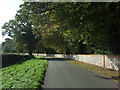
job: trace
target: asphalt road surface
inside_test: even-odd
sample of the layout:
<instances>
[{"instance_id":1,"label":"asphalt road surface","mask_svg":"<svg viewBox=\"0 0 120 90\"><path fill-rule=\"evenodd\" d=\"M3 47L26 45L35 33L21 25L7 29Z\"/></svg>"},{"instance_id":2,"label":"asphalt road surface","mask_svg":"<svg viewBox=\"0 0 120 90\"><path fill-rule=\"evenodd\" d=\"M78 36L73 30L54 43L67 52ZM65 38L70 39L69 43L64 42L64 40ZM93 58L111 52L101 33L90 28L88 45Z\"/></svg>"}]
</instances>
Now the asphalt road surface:
<instances>
[{"instance_id":1,"label":"asphalt road surface","mask_svg":"<svg viewBox=\"0 0 120 90\"><path fill-rule=\"evenodd\" d=\"M44 84L44 88L118 88L118 83L115 82L105 77L99 75L95 73L89 71L85 69L84 69L77 65L63 60L58 58L52 58L48 57L47 59L49 62L48 67L46 71L46 74Z\"/></svg>"}]
</instances>

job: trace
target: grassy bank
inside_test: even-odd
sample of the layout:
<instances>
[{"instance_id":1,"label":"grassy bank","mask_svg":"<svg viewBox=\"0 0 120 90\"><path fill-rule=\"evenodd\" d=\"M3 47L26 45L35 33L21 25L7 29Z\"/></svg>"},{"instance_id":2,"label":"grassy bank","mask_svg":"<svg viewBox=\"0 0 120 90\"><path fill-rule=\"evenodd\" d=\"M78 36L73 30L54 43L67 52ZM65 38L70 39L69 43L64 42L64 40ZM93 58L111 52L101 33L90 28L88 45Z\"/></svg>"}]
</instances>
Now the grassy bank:
<instances>
[{"instance_id":1,"label":"grassy bank","mask_svg":"<svg viewBox=\"0 0 120 90\"><path fill-rule=\"evenodd\" d=\"M118 82L120 82L120 72L112 70L110 70L100 67L93 65L82 62L74 60L72 60L64 59L72 63L74 63L85 69L90 70L88 71L94 72L107 78L112 79Z\"/></svg>"},{"instance_id":2,"label":"grassy bank","mask_svg":"<svg viewBox=\"0 0 120 90\"><path fill-rule=\"evenodd\" d=\"M1 79L2 84L2 88L36 88L41 87L43 82L42 81L44 77L45 71L48 64L49 63L45 60L43 60L36 58L34 59L28 60L23 62L20 64L10 65L12 66L6 67L1 69L2 73L2 81Z\"/></svg>"}]
</instances>

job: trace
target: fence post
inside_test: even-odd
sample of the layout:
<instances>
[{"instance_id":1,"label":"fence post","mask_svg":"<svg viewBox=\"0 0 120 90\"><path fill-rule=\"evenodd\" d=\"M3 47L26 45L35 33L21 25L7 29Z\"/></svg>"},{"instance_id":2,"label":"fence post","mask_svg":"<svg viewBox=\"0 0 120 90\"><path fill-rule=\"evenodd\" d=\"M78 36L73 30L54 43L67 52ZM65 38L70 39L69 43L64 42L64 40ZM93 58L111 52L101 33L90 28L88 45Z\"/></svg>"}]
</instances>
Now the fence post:
<instances>
[{"instance_id":1,"label":"fence post","mask_svg":"<svg viewBox=\"0 0 120 90\"><path fill-rule=\"evenodd\" d=\"M103 55L103 68L105 68L105 55Z\"/></svg>"}]
</instances>

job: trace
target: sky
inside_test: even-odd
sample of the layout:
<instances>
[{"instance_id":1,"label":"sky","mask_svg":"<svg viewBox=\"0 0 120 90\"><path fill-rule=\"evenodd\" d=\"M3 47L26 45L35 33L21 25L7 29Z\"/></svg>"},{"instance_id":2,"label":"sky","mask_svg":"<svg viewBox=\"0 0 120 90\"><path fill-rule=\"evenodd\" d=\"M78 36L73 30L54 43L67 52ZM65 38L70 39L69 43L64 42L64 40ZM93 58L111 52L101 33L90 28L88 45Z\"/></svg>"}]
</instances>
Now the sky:
<instances>
[{"instance_id":1,"label":"sky","mask_svg":"<svg viewBox=\"0 0 120 90\"><path fill-rule=\"evenodd\" d=\"M19 10L19 5L23 3L25 3L21 0L1 0L0 3L0 42L1 44L4 40L4 39L8 37L8 36L3 37L1 34L2 30L2 26L3 26L5 22L7 22L12 19L14 19L15 13L16 15L17 10Z\"/></svg>"}]
</instances>

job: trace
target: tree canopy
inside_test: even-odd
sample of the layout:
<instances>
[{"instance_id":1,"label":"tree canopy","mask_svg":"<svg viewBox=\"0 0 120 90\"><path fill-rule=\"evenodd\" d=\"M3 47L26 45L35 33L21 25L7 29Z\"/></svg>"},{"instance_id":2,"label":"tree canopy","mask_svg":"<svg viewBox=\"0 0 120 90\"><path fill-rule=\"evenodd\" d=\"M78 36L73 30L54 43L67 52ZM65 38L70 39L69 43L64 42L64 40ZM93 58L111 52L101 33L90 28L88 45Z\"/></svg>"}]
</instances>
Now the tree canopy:
<instances>
[{"instance_id":1,"label":"tree canopy","mask_svg":"<svg viewBox=\"0 0 120 90\"><path fill-rule=\"evenodd\" d=\"M5 29L5 34L6 32L9 36L13 37L16 42L16 46L18 44L23 47L28 51L26 52L37 52L54 53L75 54L120 54L120 7L120 3L110 2L103 3L85 2L69 2L65 3L65 2L61 3L55 2L49 3L51 2L46 2L42 3L38 2L25 2L24 4L20 5L21 8L17 13L14 20L11 20L2 27Z\"/></svg>"}]
</instances>

